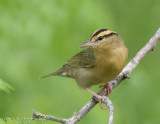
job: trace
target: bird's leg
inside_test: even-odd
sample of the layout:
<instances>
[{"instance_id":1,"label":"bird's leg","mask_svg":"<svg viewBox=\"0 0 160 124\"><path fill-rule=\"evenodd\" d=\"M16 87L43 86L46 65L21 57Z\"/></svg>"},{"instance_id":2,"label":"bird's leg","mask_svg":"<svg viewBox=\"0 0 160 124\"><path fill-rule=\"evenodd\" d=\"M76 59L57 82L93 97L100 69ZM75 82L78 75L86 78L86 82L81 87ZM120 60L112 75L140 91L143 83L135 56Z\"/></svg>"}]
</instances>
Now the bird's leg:
<instances>
[{"instance_id":1,"label":"bird's leg","mask_svg":"<svg viewBox=\"0 0 160 124\"><path fill-rule=\"evenodd\" d=\"M106 110L107 109L102 106L102 101L105 97L106 99L106 96L101 96L94 92L88 88L85 89L99 99L100 107L102 110Z\"/></svg>"},{"instance_id":2,"label":"bird's leg","mask_svg":"<svg viewBox=\"0 0 160 124\"><path fill-rule=\"evenodd\" d=\"M99 85L99 88L103 87L107 89L107 97L112 91L112 90L109 84L110 83L107 83L103 85Z\"/></svg>"}]
</instances>

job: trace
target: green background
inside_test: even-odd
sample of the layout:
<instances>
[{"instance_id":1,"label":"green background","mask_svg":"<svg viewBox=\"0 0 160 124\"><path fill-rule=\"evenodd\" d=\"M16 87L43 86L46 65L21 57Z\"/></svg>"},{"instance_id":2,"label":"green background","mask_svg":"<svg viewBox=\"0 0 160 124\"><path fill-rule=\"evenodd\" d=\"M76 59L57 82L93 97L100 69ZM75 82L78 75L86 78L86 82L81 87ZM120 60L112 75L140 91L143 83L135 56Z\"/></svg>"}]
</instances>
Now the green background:
<instances>
[{"instance_id":1,"label":"green background","mask_svg":"<svg viewBox=\"0 0 160 124\"><path fill-rule=\"evenodd\" d=\"M154 34L160 26L160 0L104 0L48 0L0 0L0 78L4 81L11 85L14 89L13 93L8 94L0 90L0 118L8 117L13 118L19 117L20 118L30 118L32 115L32 110L35 109L40 112L46 114L50 114L59 117L66 118L70 117L87 103L92 96L90 93L79 89L77 85L73 79L58 77L47 78L42 80L37 79L40 77L51 72L55 71L65 64L67 59L71 58L73 55L82 50L78 47L88 39L91 33L98 29L105 28L113 30L117 32L122 36L129 51L128 63L135 55L148 41ZM135 69L130 76L131 78L126 80L114 90L109 97L113 102L115 109L115 124L155 124L160 123L159 114L160 116L160 75L160 69L159 65L160 61L160 46L158 45L155 50L145 57ZM109 111L102 111L97 104L79 123L80 124L105 124L108 120L108 115ZM97 85L91 88L91 89L97 92L99 90ZM45 123L49 123L47 120Z\"/></svg>"}]
</instances>

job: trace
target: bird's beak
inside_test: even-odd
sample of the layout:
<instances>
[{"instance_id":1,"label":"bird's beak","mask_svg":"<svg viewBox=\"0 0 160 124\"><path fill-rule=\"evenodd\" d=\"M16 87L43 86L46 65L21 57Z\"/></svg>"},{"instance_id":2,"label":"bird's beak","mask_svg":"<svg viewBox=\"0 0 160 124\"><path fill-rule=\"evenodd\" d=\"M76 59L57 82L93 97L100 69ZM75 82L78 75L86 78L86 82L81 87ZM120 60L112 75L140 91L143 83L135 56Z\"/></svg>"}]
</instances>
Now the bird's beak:
<instances>
[{"instance_id":1,"label":"bird's beak","mask_svg":"<svg viewBox=\"0 0 160 124\"><path fill-rule=\"evenodd\" d=\"M94 43L88 40L88 41L84 43L79 47L89 47L94 46Z\"/></svg>"}]
</instances>

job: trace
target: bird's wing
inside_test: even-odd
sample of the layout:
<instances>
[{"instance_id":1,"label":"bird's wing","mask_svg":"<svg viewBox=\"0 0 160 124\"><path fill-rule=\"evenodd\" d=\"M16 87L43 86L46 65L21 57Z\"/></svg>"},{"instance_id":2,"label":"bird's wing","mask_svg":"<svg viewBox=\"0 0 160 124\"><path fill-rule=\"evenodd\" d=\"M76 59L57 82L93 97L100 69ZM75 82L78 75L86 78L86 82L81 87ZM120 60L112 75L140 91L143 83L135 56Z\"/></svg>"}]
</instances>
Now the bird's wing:
<instances>
[{"instance_id":1,"label":"bird's wing","mask_svg":"<svg viewBox=\"0 0 160 124\"><path fill-rule=\"evenodd\" d=\"M80 52L72 57L72 58L67 61L67 64L72 66L75 67L90 68L95 66L95 56L93 50L90 48L89 48L85 50Z\"/></svg>"}]
</instances>

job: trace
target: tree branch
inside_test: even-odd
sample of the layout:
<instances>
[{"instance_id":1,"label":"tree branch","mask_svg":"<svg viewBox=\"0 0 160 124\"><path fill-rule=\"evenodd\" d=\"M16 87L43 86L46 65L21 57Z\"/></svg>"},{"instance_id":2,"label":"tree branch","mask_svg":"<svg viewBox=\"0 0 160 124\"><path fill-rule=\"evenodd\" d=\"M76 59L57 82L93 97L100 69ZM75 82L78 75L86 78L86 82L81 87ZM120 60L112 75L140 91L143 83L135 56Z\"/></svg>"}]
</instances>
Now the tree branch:
<instances>
[{"instance_id":1,"label":"tree branch","mask_svg":"<svg viewBox=\"0 0 160 124\"><path fill-rule=\"evenodd\" d=\"M149 41L136 55L125 67L122 71L118 76L117 78L109 82L109 84L111 88L112 89L116 88L118 84L120 84L124 79L129 78L130 73L133 71L133 70L139 63L149 52L154 50L155 46L156 46L160 39L160 27L157 32L155 34ZM60 122L66 124L74 124L83 118L95 105L99 102L97 98L93 96L91 100L78 112L70 118L68 119L63 119L48 115L44 115L39 113L34 110L33 113L33 119L39 118L49 120ZM108 124L113 124L114 110L112 102L106 97L102 102L106 104L109 108L110 112L109 113L109 120ZM100 95L107 95L107 92L105 88L103 88L97 93Z\"/></svg>"}]
</instances>

